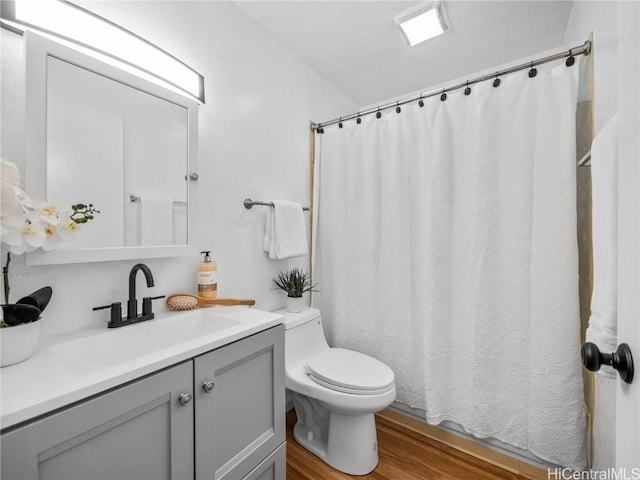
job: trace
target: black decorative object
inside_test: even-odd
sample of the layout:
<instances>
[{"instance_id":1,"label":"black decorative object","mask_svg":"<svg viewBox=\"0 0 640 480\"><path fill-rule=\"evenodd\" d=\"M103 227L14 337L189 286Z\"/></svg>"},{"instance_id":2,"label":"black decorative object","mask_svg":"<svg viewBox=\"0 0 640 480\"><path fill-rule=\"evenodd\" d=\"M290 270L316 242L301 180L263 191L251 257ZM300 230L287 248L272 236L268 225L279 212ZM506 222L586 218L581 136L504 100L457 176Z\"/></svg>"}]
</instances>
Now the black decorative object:
<instances>
[{"instance_id":1,"label":"black decorative object","mask_svg":"<svg viewBox=\"0 0 640 480\"><path fill-rule=\"evenodd\" d=\"M20 299L15 303L20 304L25 304L34 306L39 309L42 314L49 303L52 295L52 289L50 286L46 286Z\"/></svg>"},{"instance_id":2,"label":"black decorative object","mask_svg":"<svg viewBox=\"0 0 640 480\"><path fill-rule=\"evenodd\" d=\"M382 116L380 111L378 110L376 114L376 118L378 119L382 118L380 117Z\"/></svg>"},{"instance_id":3,"label":"black decorative object","mask_svg":"<svg viewBox=\"0 0 640 480\"><path fill-rule=\"evenodd\" d=\"M501 83L501 79L497 77L496 77L493 82L493 87L495 88L499 87Z\"/></svg>"},{"instance_id":4,"label":"black decorative object","mask_svg":"<svg viewBox=\"0 0 640 480\"><path fill-rule=\"evenodd\" d=\"M607 365L617 370L622 380L627 383L631 383L633 379L634 371L632 354L629 346L625 343L620 344L615 352L608 354L601 353L597 345L587 341L581 348L581 359L584 366L589 370L594 372L599 370L602 365Z\"/></svg>"},{"instance_id":5,"label":"black decorative object","mask_svg":"<svg viewBox=\"0 0 640 480\"><path fill-rule=\"evenodd\" d=\"M35 322L40 318L41 312L37 307L27 304L9 304L1 306L3 310L3 320L6 325L11 326Z\"/></svg>"},{"instance_id":6,"label":"black decorative object","mask_svg":"<svg viewBox=\"0 0 640 480\"><path fill-rule=\"evenodd\" d=\"M464 93L467 97L468 96L471 94L471 89L468 85L467 83L467 86L464 91Z\"/></svg>"},{"instance_id":7,"label":"black decorative object","mask_svg":"<svg viewBox=\"0 0 640 480\"><path fill-rule=\"evenodd\" d=\"M443 102L447 100L447 94L443 92L440 97L440 100Z\"/></svg>"},{"instance_id":8,"label":"black decorative object","mask_svg":"<svg viewBox=\"0 0 640 480\"><path fill-rule=\"evenodd\" d=\"M533 65L533 61L531 64L531 67L528 73L529 78L534 78L537 74L537 70Z\"/></svg>"},{"instance_id":9,"label":"black decorative object","mask_svg":"<svg viewBox=\"0 0 640 480\"><path fill-rule=\"evenodd\" d=\"M395 109L396 113L399 113L397 114L401 113L401 108L398 104Z\"/></svg>"},{"instance_id":10,"label":"black decorative object","mask_svg":"<svg viewBox=\"0 0 640 480\"><path fill-rule=\"evenodd\" d=\"M359 115L356 120L357 125L358 124L361 124L362 121Z\"/></svg>"},{"instance_id":11,"label":"black decorative object","mask_svg":"<svg viewBox=\"0 0 640 480\"><path fill-rule=\"evenodd\" d=\"M421 97L418 102L419 107L422 107L420 108L424 107L424 102Z\"/></svg>"},{"instance_id":12,"label":"black decorative object","mask_svg":"<svg viewBox=\"0 0 640 480\"><path fill-rule=\"evenodd\" d=\"M343 128L343 124L341 120L338 124L338 126L341 130Z\"/></svg>"},{"instance_id":13,"label":"black decorative object","mask_svg":"<svg viewBox=\"0 0 640 480\"><path fill-rule=\"evenodd\" d=\"M566 59L565 64L567 67L571 67L575 62L575 57L572 55L571 55Z\"/></svg>"}]
</instances>

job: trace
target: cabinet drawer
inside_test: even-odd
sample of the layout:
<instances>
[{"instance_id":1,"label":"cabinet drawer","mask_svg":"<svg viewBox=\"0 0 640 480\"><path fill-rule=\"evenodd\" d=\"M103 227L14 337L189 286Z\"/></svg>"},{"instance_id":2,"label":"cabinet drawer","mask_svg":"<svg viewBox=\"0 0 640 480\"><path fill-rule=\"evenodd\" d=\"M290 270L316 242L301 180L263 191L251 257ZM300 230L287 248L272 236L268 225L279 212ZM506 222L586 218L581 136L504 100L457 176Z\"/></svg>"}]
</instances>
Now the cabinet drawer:
<instances>
[{"instance_id":1,"label":"cabinet drawer","mask_svg":"<svg viewBox=\"0 0 640 480\"><path fill-rule=\"evenodd\" d=\"M192 479L194 474L193 443L193 401L180 403L180 396L184 394L193 395L193 366L189 361L67 409L5 434L1 437L2 461L2 475L3 480L18 479L112 480L117 479Z\"/></svg>"}]
</instances>

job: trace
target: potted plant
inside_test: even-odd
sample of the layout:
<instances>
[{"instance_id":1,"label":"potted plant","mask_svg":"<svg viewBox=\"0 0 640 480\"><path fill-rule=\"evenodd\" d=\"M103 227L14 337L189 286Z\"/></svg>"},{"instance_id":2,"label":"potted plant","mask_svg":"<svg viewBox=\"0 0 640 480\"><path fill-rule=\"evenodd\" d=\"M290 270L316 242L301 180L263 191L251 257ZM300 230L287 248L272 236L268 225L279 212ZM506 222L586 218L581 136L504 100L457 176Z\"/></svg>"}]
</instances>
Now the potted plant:
<instances>
[{"instance_id":1,"label":"potted plant","mask_svg":"<svg viewBox=\"0 0 640 480\"><path fill-rule=\"evenodd\" d=\"M6 262L3 266L2 271L4 302L0 309L0 367L11 365L27 359L37 347L40 331L40 318L52 295L52 288L43 287L13 303L9 301L10 288L9 281L9 268L12 254L18 255L38 249L51 250L61 241L76 238L80 225L94 219L94 214L99 213L92 205L77 204L72 206L73 214L60 213L53 204L44 202L36 203L29 198L20 186L20 172L14 163L1 159L0 185L1 201L0 207L2 211L0 237L3 254L6 250Z\"/></svg>"},{"instance_id":2,"label":"potted plant","mask_svg":"<svg viewBox=\"0 0 640 480\"><path fill-rule=\"evenodd\" d=\"M278 277L273 279L276 286L287 293L287 303L286 308L288 312L295 313L301 312L305 307L303 296L305 292L317 291L315 288L317 284L312 283L310 273L299 268L294 268L289 270L279 272Z\"/></svg>"}]
</instances>

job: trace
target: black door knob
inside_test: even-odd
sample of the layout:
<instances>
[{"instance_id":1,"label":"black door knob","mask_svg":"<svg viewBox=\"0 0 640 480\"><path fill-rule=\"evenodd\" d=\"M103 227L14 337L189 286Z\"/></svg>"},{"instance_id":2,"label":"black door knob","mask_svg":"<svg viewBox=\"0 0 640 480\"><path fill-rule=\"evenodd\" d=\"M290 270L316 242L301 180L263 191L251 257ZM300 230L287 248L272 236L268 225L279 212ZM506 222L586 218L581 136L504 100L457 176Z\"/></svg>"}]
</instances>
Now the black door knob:
<instances>
[{"instance_id":1,"label":"black door knob","mask_svg":"<svg viewBox=\"0 0 640 480\"><path fill-rule=\"evenodd\" d=\"M608 354L601 353L597 345L587 341L581 348L581 357L584 367L591 371L598 371L602 365L607 365L617 370L622 380L627 383L631 383L633 379L634 371L632 355L629 346L625 343L620 344L615 352Z\"/></svg>"}]
</instances>

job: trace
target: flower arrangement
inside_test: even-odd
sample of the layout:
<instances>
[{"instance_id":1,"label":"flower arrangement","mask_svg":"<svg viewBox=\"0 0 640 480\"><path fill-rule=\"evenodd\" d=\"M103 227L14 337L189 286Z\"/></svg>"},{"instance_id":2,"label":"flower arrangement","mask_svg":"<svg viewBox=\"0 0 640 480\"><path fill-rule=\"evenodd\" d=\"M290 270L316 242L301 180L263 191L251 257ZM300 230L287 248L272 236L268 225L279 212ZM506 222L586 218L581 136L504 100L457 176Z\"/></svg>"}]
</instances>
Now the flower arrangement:
<instances>
[{"instance_id":1,"label":"flower arrangement","mask_svg":"<svg viewBox=\"0 0 640 480\"><path fill-rule=\"evenodd\" d=\"M305 292L318 291L314 288L318 285L311 282L311 274L298 268L294 268L284 272L279 272L278 277L273 280L277 288L279 288L286 292L288 297L295 298L302 297Z\"/></svg>"},{"instance_id":2,"label":"flower arrangement","mask_svg":"<svg viewBox=\"0 0 640 480\"><path fill-rule=\"evenodd\" d=\"M3 267L4 285L4 297L5 303L9 304L9 265L12 253L18 255L41 248L46 251L53 250L62 241L67 241L76 238L80 230L80 225L94 219L94 215L100 212L91 204L86 205L81 203L71 205L72 213L60 212L55 205L45 202L33 202L20 186L20 173L16 164L12 162L1 159L0 184L1 205L0 212L0 238L2 245L7 251L7 261Z\"/></svg>"}]
</instances>

